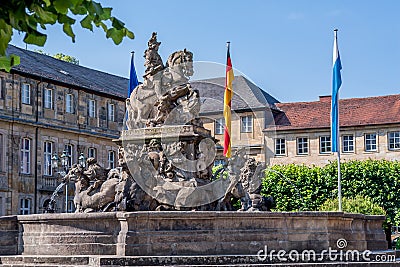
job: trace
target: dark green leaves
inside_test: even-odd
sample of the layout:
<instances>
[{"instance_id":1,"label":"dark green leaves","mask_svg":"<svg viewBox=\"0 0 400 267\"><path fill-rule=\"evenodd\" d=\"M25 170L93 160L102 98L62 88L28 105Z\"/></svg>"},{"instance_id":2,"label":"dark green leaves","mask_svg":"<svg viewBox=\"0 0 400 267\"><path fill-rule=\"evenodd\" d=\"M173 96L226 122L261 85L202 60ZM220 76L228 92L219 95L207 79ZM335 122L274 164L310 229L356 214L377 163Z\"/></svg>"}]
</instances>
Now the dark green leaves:
<instances>
[{"instance_id":1,"label":"dark green leaves","mask_svg":"<svg viewBox=\"0 0 400 267\"><path fill-rule=\"evenodd\" d=\"M276 209L280 211L309 210L318 210L323 203L329 199L337 199L337 163L335 162L322 167L315 166L311 167L300 165L277 165L273 166L266 172L266 176L263 182L262 194L273 196L276 202ZM370 198L372 202L383 208L386 212L387 218L387 223L400 225L400 162L395 161L377 160L366 160L364 161L350 161L341 164L342 195L346 198L353 198L357 196L361 196ZM365 203L360 203L360 205L368 205Z\"/></svg>"},{"instance_id":2,"label":"dark green leaves","mask_svg":"<svg viewBox=\"0 0 400 267\"><path fill-rule=\"evenodd\" d=\"M10 71L12 67L20 64L20 59L18 56L14 55L9 55L11 56L0 56L0 69L4 70L8 72Z\"/></svg>"},{"instance_id":3,"label":"dark green leaves","mask_svg":"<svg viewBox=\"0 0 400 267\"><path fill-rule=\"evenodd\" d=\"M33 32L31 33L26 33L24 40L25 43L38 45L39 46L44 46L45 43L47 38L47 35L37 32Z\"/></svg>"},{"instance_id":4,"label":"dark green leaves","mask_svg":"<svg viewBox=\"0 0 400 267\"><path fill-rule=\"evenodd\" d=\"M70 0L54 0L53 3L53 5L56 11L61 14L65 14L64 15L68 13L68 10L72 4Z\"/></svg>"},{"instance_id":5,"label":"dark green leaves","mask_svg":"<svg viewBox=\"0 0 400 267\"><path fill-rule=\"evenodd\" d=\"M58 23L62 25L64 33L71 38L74 43L75 37L72 26L77 21L70 15L82 15L83 19L79 18L82 27L92 31L94 26L103 29L107 38L111 38L115 44L120 44L125 37L133 39L134 37L133 33L126 28L123 22L112 16L111 12L113 8L103 8L101 4L92 0L21 0L13 1L13 5L0 5L0 14L2 14L0 21L0 56L5 56L6 49L11 39L14 29L25 34L24 42L41 46L45 44L47 37L45 33L38 30L39 29L46 30L46 25ZM0 68L9 70L16 61L10 58L4 57L0 62Z\"/></svg>"}]
</instances>

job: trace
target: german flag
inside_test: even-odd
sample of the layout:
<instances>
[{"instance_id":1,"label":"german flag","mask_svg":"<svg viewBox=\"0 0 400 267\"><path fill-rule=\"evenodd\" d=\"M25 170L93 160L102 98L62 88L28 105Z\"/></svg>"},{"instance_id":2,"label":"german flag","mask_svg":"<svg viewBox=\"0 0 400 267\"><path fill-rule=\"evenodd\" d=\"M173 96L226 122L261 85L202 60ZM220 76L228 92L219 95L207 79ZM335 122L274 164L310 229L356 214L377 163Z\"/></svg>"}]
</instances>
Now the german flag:
<instances>
[{"instance_id":1,"label":"german flag","mask_svg":"<svg viewBox=\"0 0 400 267\"><path fill-rule=\"evenodd\" d=\"M228 158L232 157L231 156L231 102L233 94L233 90L232 83L234 79L234 75L230 55L230 42L227 42L227 52L226 75L225 85L224 100L224 110L223 112L225 121L224 136L224 146L223 155Z\"/></svg>"}]
</instances>

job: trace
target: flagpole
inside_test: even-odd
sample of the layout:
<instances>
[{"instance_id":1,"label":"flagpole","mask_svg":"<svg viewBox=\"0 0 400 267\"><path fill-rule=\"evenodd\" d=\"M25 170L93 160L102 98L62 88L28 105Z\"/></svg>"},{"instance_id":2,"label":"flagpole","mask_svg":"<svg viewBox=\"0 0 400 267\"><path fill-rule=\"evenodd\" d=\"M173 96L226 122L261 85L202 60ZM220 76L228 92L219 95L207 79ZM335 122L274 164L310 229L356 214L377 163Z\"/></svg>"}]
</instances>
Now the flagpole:
<instances>
[{"instance_id":1,"label":"flagpole","mask_svg":"<svg viewBox=\"0 0 400 267\"><path fill-rule=\"evenodd\" d=\"M339 89L337 92L337 105L337 132L336 137L337 151L337 155L338 175L338 208L339 212L342 212L342 196L341 179L340 152L341 148L340 143L340 118L339 113L340 115L339 108L339 98L340 100L339 93ZM335 29L334 32L335 43L336 45L337 46L337 35L338 29ZM336 47L337 51L339 49Z\"/></svg>"},{"instance_id":2,"label":"flagpole","mask_svg":"<svg viewBox=\"0 0 400 267\"><path fill-rule=\"evenodd\" d=\"M338 101L337 105L338 109L338 116L337 123L338 121L337 130L337 145L338 149L337 154L338 174L338 207L340 213L342 210L342 197L341 178L341 170L340 161L341 163L340 156L340 152L341 148L340 143L340 125L339 106L339 91L338 93Z\"/></svg>"}]
</instances>

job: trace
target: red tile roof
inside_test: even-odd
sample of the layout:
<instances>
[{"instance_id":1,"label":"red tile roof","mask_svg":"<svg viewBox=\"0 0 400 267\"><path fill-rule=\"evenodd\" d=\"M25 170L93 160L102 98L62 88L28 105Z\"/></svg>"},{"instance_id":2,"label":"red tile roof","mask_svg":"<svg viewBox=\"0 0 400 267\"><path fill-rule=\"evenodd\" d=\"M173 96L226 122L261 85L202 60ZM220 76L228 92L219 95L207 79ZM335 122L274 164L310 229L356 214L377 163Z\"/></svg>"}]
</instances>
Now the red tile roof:
<instances>
[{"instance_id":1,"label":"red tile roof","mask_svg":"<svg viewBox=\"0 0 400 267\"><path fill-rule=\"evenodd\" d=\"M371 125L387 124L400 123L400 95L383 96L362 98L341 99L339 103L340 115L340 125L345 127ZM282 112L274 114L275 125L272 125L265 130L273 130L271 129L282 130L307 129L312 128L330 128L331 96L320 97L320 101L310 102L278 103L276 105Z\"/></svg>"}]
</instances>

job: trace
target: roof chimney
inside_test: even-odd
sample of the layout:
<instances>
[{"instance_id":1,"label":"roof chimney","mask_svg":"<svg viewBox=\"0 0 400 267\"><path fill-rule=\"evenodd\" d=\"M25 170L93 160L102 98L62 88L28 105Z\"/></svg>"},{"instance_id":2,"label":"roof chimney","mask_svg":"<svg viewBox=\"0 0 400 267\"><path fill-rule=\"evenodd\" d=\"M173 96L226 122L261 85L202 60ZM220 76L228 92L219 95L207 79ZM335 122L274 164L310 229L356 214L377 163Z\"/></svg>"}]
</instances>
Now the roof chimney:
<instances>
[{"instance_id":1,"label":"roof chimney","mask_svg":"<svg viewBox=\"0 0 400 267\"><path fill-rule=\"evenodd\" d=\"M322 102L330 102L331 100L331 95L327 95L325 96L319 96L319 101Z\"/></svg>"}]
</instances>

